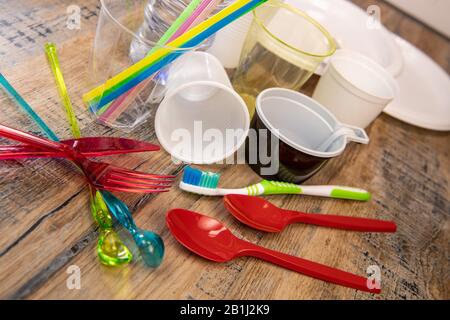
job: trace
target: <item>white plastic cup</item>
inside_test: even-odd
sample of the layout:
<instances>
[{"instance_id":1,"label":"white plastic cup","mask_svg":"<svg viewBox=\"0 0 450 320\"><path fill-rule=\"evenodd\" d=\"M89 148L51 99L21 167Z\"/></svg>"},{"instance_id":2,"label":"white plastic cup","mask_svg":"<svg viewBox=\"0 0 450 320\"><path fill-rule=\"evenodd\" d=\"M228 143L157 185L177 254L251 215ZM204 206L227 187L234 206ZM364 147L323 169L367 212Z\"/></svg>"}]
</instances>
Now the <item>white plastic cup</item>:
<instances>
[{"instance_id":1,"label":"white plastic cup","mask_svg":"<svg viewBox=\"0 0 450 320\"><path fill-rule=\"evenodd\" d=\"M188 52L178 59L169 67L167 79L167 92L156 113L155 120L155 130L159 141L165 150L174 158L188 163L201 164L217 163L229 157L243 145L248 134L250 121L248 110L244 101L233 89L225 70L218 59L205 52Z\"/></svg>"},{"instance_id":2,"label":"white plastic cup","mask_svg":"<svg viewBox=\"0 0 450 320\"><path fill-rule=\"evenodd\" d=\"M313 98L332 112L340 121L357 127L366 128L375 120L389 103L395 98L399 91L399 87L396 80L381 66L369 58L356 52L345 50L338 50L331 59L329 64L324 74L321 78L313 94Z\"/></svg>"},{"instance_id":3,"label":"white plastic cup","mask_svg":"<svg viewBox=\"0 0 450 320\"><path fill-rule=\"evenodd\" d=\"M253 18L251 12L250 12L230 24L215 34L211 47L206 51L217 57L224 67L232 69L237 67L239 63L242 50Z\"/></svg>"}]
</instances>

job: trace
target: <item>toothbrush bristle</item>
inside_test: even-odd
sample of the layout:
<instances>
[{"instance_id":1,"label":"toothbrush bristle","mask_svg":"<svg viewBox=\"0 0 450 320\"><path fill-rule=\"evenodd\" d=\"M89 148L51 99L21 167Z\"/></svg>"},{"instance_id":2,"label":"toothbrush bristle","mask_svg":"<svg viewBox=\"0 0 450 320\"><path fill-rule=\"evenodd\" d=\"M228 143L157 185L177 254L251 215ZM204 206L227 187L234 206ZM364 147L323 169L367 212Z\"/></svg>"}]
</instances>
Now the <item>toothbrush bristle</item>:
<instances>
[{"instance_id":1,"label":"toothbrush bristle","mask_svg":"<svg viewBox=\"0 0 450 320\"><path fill-rule=\"evenodd\" d=\"M213 189L217 188L219 181L220 177L219 173L210 172L206 172L187 166L184 170L182 181L187 184L193 185L201 187Z\"/></svg>"}]
</instances>

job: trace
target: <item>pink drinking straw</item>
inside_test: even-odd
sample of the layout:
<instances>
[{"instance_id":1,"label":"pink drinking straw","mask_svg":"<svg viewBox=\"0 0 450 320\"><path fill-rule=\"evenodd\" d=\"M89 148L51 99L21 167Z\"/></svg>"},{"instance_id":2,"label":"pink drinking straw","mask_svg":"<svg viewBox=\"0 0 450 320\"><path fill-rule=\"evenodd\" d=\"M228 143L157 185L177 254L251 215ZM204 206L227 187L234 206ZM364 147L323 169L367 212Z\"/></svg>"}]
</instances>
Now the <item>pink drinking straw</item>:
<instances>
[{"instance_id":1,"label":"pink drinking straw","mask_svg":"<svg viewBox=\"0 0 450 320\"><path fill-rule=\"evenodd\" d=\"M103 113L99 118L99 120L105 123L114 122L125 110L129 105L144 88L148 84L154 79L155 75L154 75L131 89L127 92L123 94L124 98L118 98L112 102L110 106ZM192 14L171 37L168 42L172 41L188 30L195 26L208 17L223 0L203 0L202 2Z\"/></svg>"},{"instance_id":2,"label":"pink drinking straw","mask_svg":"<svg viewBox=\"0 0 450 320\"><path fill-rule=\"evenodd\" d=\"M175 39L188 30L194 25L194 23L199 16L207 9L212 2L219 3L223 0L204 0L197 8L192 14L180 27L174 34L171 38Z\"/></svg>"}]
</instances>

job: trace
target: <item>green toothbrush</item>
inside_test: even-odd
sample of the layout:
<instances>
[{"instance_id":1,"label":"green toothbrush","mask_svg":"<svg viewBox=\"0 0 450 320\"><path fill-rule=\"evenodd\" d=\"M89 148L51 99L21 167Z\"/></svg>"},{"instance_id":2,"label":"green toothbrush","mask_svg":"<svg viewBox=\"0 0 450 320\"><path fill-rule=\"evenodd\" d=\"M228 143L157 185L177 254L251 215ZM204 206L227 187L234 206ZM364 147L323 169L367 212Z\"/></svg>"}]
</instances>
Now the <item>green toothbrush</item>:
<instances>
[{"instance_id":1,"label":"green toothbrush","mask_svg":"<svg viewBox=\"0 0 450 320\"><path fill-rule=\"evenodd\" d=\"M180 188L185 191L198 194L210 196L222 196L230 194L240 194L253 196L264 195L289 194L298 194L333 198L363 201L369 201L372 195L367 191L362 189L338 186L314 186L298 185L289 183L264 180L256 184L247 187L235 189L227 189L217 188L220 176L220 174L211 172L205 172L188 166L185 168L182 180L180 183Z\"/></svg>"}]
</instances>

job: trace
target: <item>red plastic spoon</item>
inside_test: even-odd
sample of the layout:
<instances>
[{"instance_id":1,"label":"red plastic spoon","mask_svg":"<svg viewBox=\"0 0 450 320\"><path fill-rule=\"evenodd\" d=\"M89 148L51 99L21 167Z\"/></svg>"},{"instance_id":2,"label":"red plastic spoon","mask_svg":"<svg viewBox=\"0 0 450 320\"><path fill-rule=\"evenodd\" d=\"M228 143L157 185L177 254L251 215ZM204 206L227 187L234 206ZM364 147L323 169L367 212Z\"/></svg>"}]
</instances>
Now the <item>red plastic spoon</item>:
<instances>
[{"instance_id":1,"label":"red plastic spoon","mask_svg":"<svg viewBox=\"0 0 450 320\"><path fill-rule=\"evenodd\" d=\"M182 209L173 209L168 212L166 218L167 226L175 238L184 246L195 253L206 259L218 262L226 262L238 257L247 256L255 257L303 274L325 281L371 293L381 293L380 289L368 287L366 278L317 263L264 248L240 239L236 237L222 224L218 221L207 216L194 212Z\"/></svg>"},{"instance_id":2,"label":"red plastic spoon","mask_svg":"<svg viewBox=\"0 0 450 320\"><path fill-rule=\"evenodd\" d=\"M370 219L349 217L324 214L309 214L301 212L288 210L279 208L262 198L242 195L226 195L224 198L224 203L229 212L241 222L253 228L268 232L280 232L288 225L294 223L304 223L333 228L366 232L395 232L397 228L395 222Z\"/></svg>"}]
</instances>

